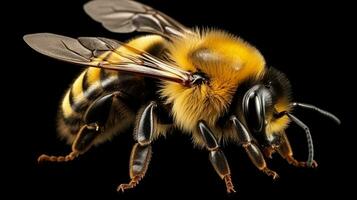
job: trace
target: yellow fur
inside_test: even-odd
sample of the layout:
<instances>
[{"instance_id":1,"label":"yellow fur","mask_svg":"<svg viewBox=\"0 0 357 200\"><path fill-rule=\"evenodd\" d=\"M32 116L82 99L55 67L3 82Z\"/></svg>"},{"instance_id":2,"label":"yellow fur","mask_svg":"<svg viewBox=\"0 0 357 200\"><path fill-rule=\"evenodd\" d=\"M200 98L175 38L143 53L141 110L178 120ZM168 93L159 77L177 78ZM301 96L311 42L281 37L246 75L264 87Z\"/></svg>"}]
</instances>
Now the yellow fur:
<instances>
[{"instance_id":1,"label":"yellow fur","mask_svg":"<svg viewBox=\"0 0 357 200\"><path fill-rule=\"evenodd\" d=\"M86 76L88 85L92 88L96 88L100 87L100 73L101 69L92 67L89 67L81 73L74 82L72 86L72 90L71 91L73 96L73 100L76 102L86 101L85 94L86 91L83 91L83 87L82 89L84 75L88 72ZM139 37L128 42L127 44L138 49L144 50L150 47L154 44L161 43L165 40L161 36L153 35L149 35L147 36ZM105 59L113 63L118 63L124 59L117 54L109 52L105 52L96 59L96 61L101 61ZM65 117L71 116L74 112L71 107L70 103L69 98L70 91L68 91L62 101L62 110ZM115 51L127 53L133 53L125 47L120 47ZM119 72L111 70L107 70L107 73L115 78Z\"/></svg>"},{"instance_id":2,"label":"yellow fur","mask_svg":"<svg viewBox=\"0 0 357 200\"><path fill-rule=\"evenodd\" d=\"M157 43L163 43L164 39L160 36L156 35L145 35L147 36L143 36L130 40L127 44L130 46L140 50L145 50L152 46L153 45Z\"/></svg>"},{"instance_id":3,"label":"yellow fur","mask_svg":"<svg viewBox=\"0 0 357 200\"><path fill-rule=\"evenodd\" d=\"M75 81L73 84L72 89L72 94L74 98L74 101L80 101L82 100L84 96L82 88L82 84L83 80L86 70L84 71L80 74L80 75Z\"/></svg>"},{"instance_id":4,"label":"yellow fur","mask_svg":"<svg viewBox=\"0 0 357 200\"><path fill-rule=\"evenodd\" d=\"M286 116L284 116L278 119L272 119L272 116L270 116L270 119L268 119L269 124L268 122L266 129L266 133L268 134L279 133L286 129L290 121L290 119ZM291 108L289 104L289 101L286 97L286 99L280 99L274 106L277 112L280 112L285 111L290 112Z\"/></svg>"},{"instance_id":5,"label":"yellow fur","mask_svg":"<svg viewBox=\"0 0 357 200\"><path fill-rule=\"evenodd\" d=\"M86 96L92 92L98 89L99 88L101 88L101 84L100 75L101 69L97 68L89 67L86 74L86 81L89 86L89 88L85 91L84 92L85 96Z\"/></svg>"},{"instance_id":6,"label":"yellow fur","mask_svg":"<svg viewBox=\"0 0 357 200\"><path fill-rule=\"evenodd\" d=\"M62 111L64 115L64 117L69 117L75 113L72 108L70 103L69 96L71 91L75 101L80 101L84 99L84 94L82 88L82 83L84 75L86 71L85 69L75 81L73 84L72 89L73 90L68 90L62 101Z\"/></svg>"},{"instance_id":7,"label":"yellow fur","mask_svg":"<svg viewBox=\"0 0 357 200\"><path fill-rule=\"evenodd\" d=\"M164 39L160 36L156 35L146 35L148 36L143 36L136 38L133 39L126 43L128 46L133 47L139 50L144 50L144 51L157 43L163 43ZM111 54L107 60L108 60L113 63L119 63L119 62L123 61L123 57L122 57L117 54L113 53L114 54ZM122 46L117 49L114 51L119 52L122 54L130 54L135 56L135 53L134 53L129 49L124 46Z\"/></svg>"},{"instance_id":8,"label":"yellow fur","mask_svg":"<svg viewBox=\"0 0 357 200\"><path fill-rule=\"evenodd\" d=\"M65 117L69 117L72 113L72 110L69 99L69 95L70 91L68 90L64 98L63 99L62 104L61 108L62 106L62 111Z\"/></svg>"},{"instance_id":9,"label":"yellow fur","mask_svg":"<svg viewBox=\"0 0 357 200\"><path fill-rule=\"evenodd\" d=\"M89 106L91 102L85 96L90 93L92 89L102 88L106 83L101 81L101 73L102 69L93 67L87 67L77 78L73 83L71 88L67 92L62 101L61 105L61 109L65 118L69 118L73 116L79 117L85 113L78 113L73 110L70 100L70 93L73 97L74 103L78 103L86 100ZM112 121L106 123L110 127L106 127L106 131L97 138L95 139L94 144L99 144L112 138L115 134L128 128L133 122L136 114L133 113L124 106L117 102L115 107L113 102L112 108L117 108L113 110L118 113L114 113L110 114L114 116L117 115L123 117L119 119L111 117ZM145 51L157 44L162 44L166 41L161 36L153 35L149 35L132 39L126 44L137 49ZM71 132L71 125L64 123L63 119L60 118L58 125L58 130L61 136L67 139L68 143L72 143L76 134ZM99 62L105 60L114 63L119 63L123 61L123 57L119 56L119 54L110 52L105 52L94 60L94 62ZM119 73L113 70L105 70L106 76L110 76L103 80L109 82L117 78ZM169 126L163 125L158 125L157 131L154 135L155 138L160 135L164 135ZM122 46L115 50L117 52L136 55L124 46ZM83 88L83 80L89 86L85 92ZM138 76L138 80L142 78ZM120 121L118 123L114 120ZM86 76L85 80L84 80L84 76ZM84 108L83 112L85 112Z\"/></svg>"},{"instance_id":10,"label":"yellow fur","mask_svg":"<svg viewBox=\"0 0 357 200\"><path fill-rule=\"evenodd\" d=\"M188 35L182 39L175 40L170 48L171 59L181 68L188 71L195 72L199 70L207 74L210 79L209 84L204 84L200 86L190 87L186 87L176 83L168 82L164 82L161 94L167 98L166 103L172 104L172 113L177 126L188 133L196 132L196 127L199 120L205 120L210 127L215 127L217 120L226 112L230 105L230 103L237 88L239 89L239 84L249 77L258 78L264 73L265 65L264 59L258 50L242 40L220 31L209 31L205 33L194 35ZM207 49L210 53L219 58L218 61L200 63L197 66L197 61L192 58L191 54L200 49Z\"/></svg>"},{"instance_id":11,"label":"yellow fur","mask_svg":"<svg viewBox=\"0 0 357 200\"><path fill-rule=\"evenodd\" d=\"M101 70L100 68L96 68L90 67L89 69L88 67L87 74L87 81L88 85L97 84L100 79L100 74Z\"/></svg>"},{"instance_id":12,"label":"yellow fur","mask_svg":"<svg viewBox=\"0 0 357 200\"><path fill-rule=\"evenodd\" d=\"M126 43L128 46L133 47L140 50L144 50L144 51L152 46L157 43L162 43L165 41L164 40L161 36L155 35L146 35L148 36L143 36L136 38L133 39ZM122 60L123 62L123 57L122 57L115 53L113 53L108 56L107 60L111 62L112 63L120 63ZM114 51L122 53L131 54L135 56L132 51L131 51L125 47L122 46L117 49ZM109 73L114 76L117 76L118 72L119 71L109 70L108 71Z\"/></svg>"}]
</instances>

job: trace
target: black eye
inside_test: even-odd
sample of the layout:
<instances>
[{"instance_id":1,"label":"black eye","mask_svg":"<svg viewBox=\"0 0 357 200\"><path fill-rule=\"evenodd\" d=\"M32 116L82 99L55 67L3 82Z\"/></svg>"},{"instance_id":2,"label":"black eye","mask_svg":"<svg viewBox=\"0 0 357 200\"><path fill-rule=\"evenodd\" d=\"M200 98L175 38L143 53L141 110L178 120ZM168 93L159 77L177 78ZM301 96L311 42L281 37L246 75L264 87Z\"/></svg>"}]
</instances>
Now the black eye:
<instances>
[{"instance_id":1,"label":"black eye","mask_svg":"<svg viewBox=\"0 0 357 200\"><path fill-rule=\"evenodd\" d=\"M191 83L193 85L200 85L204 83L207 83L208 82L208 78L207 75L202 72L198 71L200 72L196 72L192 74L192 78Z\"/></svg>"}]
</instances>

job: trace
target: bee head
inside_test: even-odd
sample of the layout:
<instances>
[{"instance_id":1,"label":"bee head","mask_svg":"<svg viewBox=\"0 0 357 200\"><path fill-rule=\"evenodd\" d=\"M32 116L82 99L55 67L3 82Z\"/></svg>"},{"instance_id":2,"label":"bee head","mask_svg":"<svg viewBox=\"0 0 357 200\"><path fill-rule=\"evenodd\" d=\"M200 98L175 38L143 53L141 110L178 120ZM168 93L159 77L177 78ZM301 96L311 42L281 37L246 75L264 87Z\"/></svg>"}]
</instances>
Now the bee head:
<instances>
[{"instance_id":1,"label":"bee head","mask_svg":"<svg viewBox=\"0 0 357 200\"><path fill-rule=\"evenodd\" d=\"M253 84L245 93L242 99L242 107L243 117L249 130L260 145L265 146L280 145L280 137L283 135L275 133L283 133L290 121L294 122L304 130L306 135L308 148L308 153L307 166L313 166L313 157L314 151L312 139L309 128L299 119L291 113L292 109L296 107L304 108L310 110L315 111L333 120L338 124L342 122L334 115L313 105L295 102L291 102L290 93L290 83L284 74L273 68L270 68L259 83Z\"/></svg>"},{"instance_id":2,"label":"bee head","mask_svg":"<svg viewBox=\"0 0 357 200\"><path fill-rule=\"evenodd\" d=\"M271 143L273 139L272 134L282 131L287 127L289 121L288 116L276 117L275 113L288 112L291 110L290 102L291 104L290 91L290 84L285 75L273 68L270 68L263 77L261 81L252 85L245 93L242 100L242 112L248 128L257 139L261 141L262 144Z\"/></svg>"}]
</instances>

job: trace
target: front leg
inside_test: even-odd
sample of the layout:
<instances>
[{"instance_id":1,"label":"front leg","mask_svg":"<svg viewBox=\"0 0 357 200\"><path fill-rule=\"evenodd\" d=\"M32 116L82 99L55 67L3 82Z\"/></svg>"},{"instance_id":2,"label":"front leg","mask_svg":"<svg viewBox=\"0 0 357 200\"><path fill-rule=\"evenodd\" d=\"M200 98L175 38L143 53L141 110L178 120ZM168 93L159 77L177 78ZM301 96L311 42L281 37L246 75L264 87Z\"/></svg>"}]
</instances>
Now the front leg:
<instances>
[{"instance_id":1,"label":"front leg","mask_svg":"<svg viewBox=\"0 0 357 200\"><path fill-rule=\"evenodd\" d=\"M233 123L235 129L238 136L239 140L244 148L250 159L257 168L269 176L270 176L274 179L276 179L280 176L274 171L269 169L266 164L265 160L262 153L256 144L252 143L252 138L250 134L243 124L240 122L236 116L232 116L231 119Z\"/></svg>"},{"instance_id":2,"label":"front leg","mask_svg":"<svg viewBox=\"0 0 357 200\"><path fill-rule=\"evenodd\" d=\"M157 123L156 119L155 112L157 106L156 102L152 102L146 106L142 112L135 130L134 136L137 142L133 147L131 154L129 166L130 182L125 184L120 184L117 190L123 192L127 189L134 188L145 175L149 165L151 157L152 151L151 145L153 133L155 132L156 123Z\"/></svg>"},{"instance_id":3,"label":"front leg","mask_svg":"<svg viewBox=\"0 0 357 200\"><path fill-rule=\"evenodd\" d=\"M277 151L288 163L293 165L297 167L308 167L307 162L297 161L293 156L293 152L289 141L284 131L282 134L281 141L280 145L276 148ZM318 166L317 162L313 160L311 168L315 168Z\"/></svg>"},{"instance_id":4,"label":"front leg","mask_svg":"<svg viewBox=\"0 0 357 200\"><path fill-rule=\"evenodd\" d=\"M227 190L228 193L235 192L234 186L231 179L231 175L229 165L225 156L223 152L220 148L216 139L213 134L203 121L200 121L198 124L199 129L201 134L202 134L206 147L210 152L209 157L209 159L214 168L217 173L225 182Z\"/></svg>"}]
</instances>

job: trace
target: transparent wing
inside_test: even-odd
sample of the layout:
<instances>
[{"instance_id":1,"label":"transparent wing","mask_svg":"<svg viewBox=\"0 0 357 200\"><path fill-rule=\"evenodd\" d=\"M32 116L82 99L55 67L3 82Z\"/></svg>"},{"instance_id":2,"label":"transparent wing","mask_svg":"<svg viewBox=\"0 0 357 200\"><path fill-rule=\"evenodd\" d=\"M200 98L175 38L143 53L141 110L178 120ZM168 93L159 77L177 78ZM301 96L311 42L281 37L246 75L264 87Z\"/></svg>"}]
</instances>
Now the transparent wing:
<instances>
[{"instance_id":1,"label":"transparent wing","mask_svg":"<svg viewBox=\"0 0 357 200\"><path fill-rule=\"evenodd\" d=\"M155 33L167 37L174 37L181 36L185 33L191 31L173 19L162 13L150 7L140 3L134 1L128 0L94 0L89 2L84 5L84 9L87 14L96 21L102 23L105 28L113 32L123 33L134 32L134 31Z\"/></svg>"},{"instance_id":2,"label":"transparent wing","mask_svg":"<svg viewBox=\"0 0 357 200\"><path fill-rule=\"evenodd\" d=\"M177 82L186 85L188 84L191 76L189 72L184 71L180 69L173 64L155 57L143 51L134 48L114 40L100 37L80 37L77 39L49 33L38 33L34 34L24 35L25 42L32 48L42 54L64 61L81 65L89 66L132 73L144 76L157 78L163 80L167 80ZM109 58L111 54L115 54L118 59L113 60Z\"/></svg>"}]
</instances>

